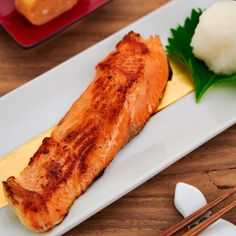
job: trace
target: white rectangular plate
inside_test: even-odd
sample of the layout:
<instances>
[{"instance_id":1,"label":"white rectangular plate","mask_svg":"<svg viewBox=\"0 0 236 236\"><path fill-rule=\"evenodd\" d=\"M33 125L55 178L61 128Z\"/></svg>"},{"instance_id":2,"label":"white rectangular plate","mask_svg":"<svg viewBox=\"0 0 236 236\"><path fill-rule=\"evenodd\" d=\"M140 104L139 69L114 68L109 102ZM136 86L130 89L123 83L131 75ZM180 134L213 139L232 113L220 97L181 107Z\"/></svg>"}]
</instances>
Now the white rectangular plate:
<instances>
[{"instance_id":1,"label":"white rectangular plate","mask_svg":"<svg viewBox=\"0 0 236 236\"><path fill-rule=\"evenodd\" d=\"M152 117L143 131L124 148L119 152L115 159L106 170L103 176L92 185L73 205L64 221L50 232L41 235L60 235L77 225L155 175L191 151L236 122L236 85L220 86L215 89L211 89L199 104L195 103L193 93L187 96ZM117 42L128 32L132 30L139 32L145 37L155 34L159 34L165 46L171 28L182 22L190 13L192 8L200 7L204 8L217 0L175 0L148 15L69 60L14 91L0 98L0 157L57 123L94 77L95 72L94 68L97 63L113 50ZM0 235L9 235L26 236L36 234L22 226L8 206L0 210Z\"/></svg>"}]
</instances>

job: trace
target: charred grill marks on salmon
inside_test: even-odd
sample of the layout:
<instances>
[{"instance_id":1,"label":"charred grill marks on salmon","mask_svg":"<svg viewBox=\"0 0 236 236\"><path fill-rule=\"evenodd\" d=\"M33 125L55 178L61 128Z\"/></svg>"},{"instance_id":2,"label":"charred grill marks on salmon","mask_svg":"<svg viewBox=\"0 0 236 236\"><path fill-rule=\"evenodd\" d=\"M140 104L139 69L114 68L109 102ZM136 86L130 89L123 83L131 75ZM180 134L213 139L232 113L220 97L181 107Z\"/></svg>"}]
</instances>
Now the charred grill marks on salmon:
<instances>
[{"instance_id":1,"label":"charred grill marks on salmon","mask_svg":"<svg viewBox=\"0 0 236 236\"><path fill-rule=\"evenodd\" d=\"M20 219L28 227L39 232L47 231L63 220L74 200L82 194L104 170L112 160L117 152L133 137L139 133L149 118L155 111L161 98L168 79L168 64L166 56L158 37L152 37L146 40L142 39L140 35L130 31L117 46L115 51L96 66L96 78L74 104L49 137L45 138L37 151L31 159L28 165L17 178L11 177L3 183L6 197Z\"/></svg>"}]
</instances>

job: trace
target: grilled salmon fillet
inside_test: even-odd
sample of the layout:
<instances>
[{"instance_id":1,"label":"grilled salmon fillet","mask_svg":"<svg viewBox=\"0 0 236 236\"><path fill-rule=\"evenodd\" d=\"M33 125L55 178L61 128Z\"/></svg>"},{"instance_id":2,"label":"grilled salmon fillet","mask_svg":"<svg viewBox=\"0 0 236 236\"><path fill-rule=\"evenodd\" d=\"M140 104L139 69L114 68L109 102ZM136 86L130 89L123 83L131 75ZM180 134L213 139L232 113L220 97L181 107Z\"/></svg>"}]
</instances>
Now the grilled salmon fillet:
<instances>
[{"instance_id":1,"label":"grilled salmon fillet","mask_svg":"<svg viewBox=\"0 0 236 236\"><path fill-rule=\"evenodd\" d=\"M96 77L82 95L74 104L49 137L45 138L37 151L31 159L28 165L21 173L19 177L10 177L3 182L5 195L8 201L13 208L23 224L35 231L41 232L48 231L63 220L74 200L80 196L101 174L113 159L115 155L129 140L140 132L151 115L156 111L159 101L162 97L168 78L168 62L159 38L155 36L145 40L138 34L130 32L118 44L115 51L96 66Z\"/></svg>"}]
</instances>

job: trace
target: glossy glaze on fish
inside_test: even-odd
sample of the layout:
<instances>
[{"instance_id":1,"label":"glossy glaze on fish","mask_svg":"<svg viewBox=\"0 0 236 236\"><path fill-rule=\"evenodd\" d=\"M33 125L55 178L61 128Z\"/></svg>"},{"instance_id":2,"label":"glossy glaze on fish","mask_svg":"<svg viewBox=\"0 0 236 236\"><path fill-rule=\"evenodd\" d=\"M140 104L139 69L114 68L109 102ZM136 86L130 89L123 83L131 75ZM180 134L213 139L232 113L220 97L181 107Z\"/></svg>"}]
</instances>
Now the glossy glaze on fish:
<instances>
[{"instance_id":1,"label":"glossy glaze on fish","mask_svg":"<svg viewBox=\"0 0 236 236\"><path fill-rule=\"evenodd\" d=\"M131 32L118 43L115 51L96 66L96 77L86 90L74 104L49 137L45 138L38 150L31 159L28 165L17 178L11 177L3 183L6 198L13 208L23 224L35 231L41 232L48 231L63 220L74 200L82 194L104 170L113 159L115 155L129 140L140 132L151 115L156 111L159 101L162 97L168 78L168 65L167 58L160 42L159 37L155 36L145 40L135 33Z\"/></svg>"}]
</instances>

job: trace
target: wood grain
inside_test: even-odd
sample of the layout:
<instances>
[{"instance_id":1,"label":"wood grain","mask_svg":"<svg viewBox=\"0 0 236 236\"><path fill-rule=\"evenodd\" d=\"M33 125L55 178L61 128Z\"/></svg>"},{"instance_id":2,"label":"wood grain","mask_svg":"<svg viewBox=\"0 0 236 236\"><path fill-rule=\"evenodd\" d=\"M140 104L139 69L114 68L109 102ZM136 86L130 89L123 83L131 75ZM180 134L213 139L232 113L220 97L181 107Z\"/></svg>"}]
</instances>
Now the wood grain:
<instances>
[{"instance_id":1,"label":"wood grain","mask_svg":"<svg viewBox=\"0 0 236 236\"><path fill-rule=\"evenodd\" d=\"M226 189L236 186L236 125L230 128L167 169L138 188L67 233L66 236L93 236L97 235L106 236L112 235L117 236L125 235L130 236L144 236L157 235L162 231L178 221L181 217L174 208L173 203L173 196L175 184L180 181L192 184L201 189L210 202ZM2 28L0 28L0 95L3 95L64 61L69 58L108 36L137 19L167 2L167 0L113 0L112 2L98 10L78 23L74 26L45 44L30 50L24 50L15 44ZM226 214L224 218L236 224L236 213L233 209L230 213Z\"/></svg>"}]
</instances>

